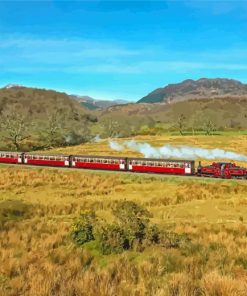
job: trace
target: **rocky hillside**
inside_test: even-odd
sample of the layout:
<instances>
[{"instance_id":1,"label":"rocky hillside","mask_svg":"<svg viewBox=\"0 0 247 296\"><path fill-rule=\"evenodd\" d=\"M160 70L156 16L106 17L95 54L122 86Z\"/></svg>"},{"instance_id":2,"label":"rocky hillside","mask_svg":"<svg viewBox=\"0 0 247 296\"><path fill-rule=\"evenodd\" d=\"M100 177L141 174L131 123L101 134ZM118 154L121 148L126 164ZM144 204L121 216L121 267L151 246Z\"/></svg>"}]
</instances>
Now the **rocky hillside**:
<instances>
[{"instance_id":1,"label":"rocky hillside","mask_svg":"<svg viewBox=\"0 0 247 296\"><path fill-rule=\"evenodd\" d=\"M163 102L167 103L171 103L193 99L217 98L232 97L238 97L247 96L247 84L244 84L239 81L230 79L220 79L222 78L210 79L202 78L198 80L189 79L180 83L174 84L170 84L162 88L159 88L150 93L137 102L140 103L159 103Z\"/></svg>"}]
</instances>

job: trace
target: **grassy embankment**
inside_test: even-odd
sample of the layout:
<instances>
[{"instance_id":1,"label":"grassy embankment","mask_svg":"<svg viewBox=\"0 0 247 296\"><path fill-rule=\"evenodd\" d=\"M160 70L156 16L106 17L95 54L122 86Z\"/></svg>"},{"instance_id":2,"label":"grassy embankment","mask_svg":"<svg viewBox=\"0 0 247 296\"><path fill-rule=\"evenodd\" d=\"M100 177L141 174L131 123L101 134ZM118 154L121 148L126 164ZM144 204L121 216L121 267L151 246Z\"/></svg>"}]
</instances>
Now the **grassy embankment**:
<instances>
[{"instance_id":1,"label":"grassy embankment","mask_svg":"<svg viewBox=\"0 0 247 296\"><path fill-rule=\"evenodd\" d=\"M176 178L172 177L163 178L149 175L114 174L47 168L26 168L15 166L0 166L0 295L155 295L246 295L247 287L247 184L243 181L232 181ZM84 209L94 209L97 215L108 220L112 219L111 209L117 201L125 199L134 201L148 209L153 215L152 222L163 228L168 228L180 233L186 233L191 240L178 248L166 248L159 246L148 247L142 252L129 251L118 255L103 255L90 243L81 249L74 245L69 236L72 220ZM247 143L244 136L219 138L209 137L195 138L191 137L137 138L158 146L171 141L175 144L191 144L209 148L214 147L223 148L244 153ZM58 149L53 152L73 153L110 154L107 142L62 149ZM133 155L130 151L124 151L124 155Z\"/></svg>"}]
</instances>

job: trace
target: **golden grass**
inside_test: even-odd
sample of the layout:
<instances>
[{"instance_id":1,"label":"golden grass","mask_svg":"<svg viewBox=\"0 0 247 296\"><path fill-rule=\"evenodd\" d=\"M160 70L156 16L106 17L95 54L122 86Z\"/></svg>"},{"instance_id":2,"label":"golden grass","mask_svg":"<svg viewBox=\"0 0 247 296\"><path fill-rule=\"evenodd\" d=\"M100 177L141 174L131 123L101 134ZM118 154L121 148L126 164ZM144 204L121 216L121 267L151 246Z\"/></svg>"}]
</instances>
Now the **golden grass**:
<instances>
[{"instance_id":1,"label":"golden grass","mask_svg":"<svg viewBox=\"0 0 247 296\"><path fill-rule=\"evenodd\" d=\"M191 179L150 175L136 175L120 173L91 172L81 170L28 167L17 166L0 166L0 295L69 295L181 295L245 295L247 282L247 181L234 181ZM102 256L91 244L84 248L76 248L69 238L70 226L74 217L78 216L80 212L86 209L94 209L99 216L111 220L111 208L120 199L132 200L146 207L153 215L152 221L162 227L172 228L179 233L186 233L192 241L179 249L165 249L161 247L149 247L143 253L127 252L121 255Z\"/></svg>"},{"instance_id":2,"label":"golden grass","mask_svg":"<svg viewBox=\"0 0 247 296\"><path fill-rule=\"evenodd\" d=\"M41 296L60 295L71 296L118 295L197 296L201 295L214 296L247 295L247 182L151 175L138 175L134 174L35 167L7 166L2 165L0 169L0 295L14 296L19 295ZM165 249L161 247L150 247L141 253L131 251L120 255L102 256L90 242L85 248L76 248L69 237L71 222L85 209L92 209L101 217L108 221L112 219L111 210L117 200L132 200L146 207L153 215L152 222L163 228L169 227L180 233L185 233L191 238L190 242L178 249ZM135 140L149 143L155 146L161 146L165 144L180 145L188 145L206 148L221 148L245 154L247 150L247 137L242 135L233 136L188 136L184 137L174 136L138 136ZM141 156L128 150L121 152L111 151L106 140L100 142L65 148L55 149L46 153Z\"/></svg>"}]
</instances>

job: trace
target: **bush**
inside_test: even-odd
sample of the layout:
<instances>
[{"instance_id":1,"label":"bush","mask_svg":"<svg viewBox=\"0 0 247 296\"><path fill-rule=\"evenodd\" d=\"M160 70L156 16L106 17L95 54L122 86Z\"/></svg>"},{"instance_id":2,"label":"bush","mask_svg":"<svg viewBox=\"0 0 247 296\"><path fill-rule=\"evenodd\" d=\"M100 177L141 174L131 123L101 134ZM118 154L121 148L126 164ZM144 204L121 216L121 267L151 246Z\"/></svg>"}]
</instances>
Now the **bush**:
<instances>
[{"instance_id":1,"label":"bush","mask_svg":"<svg viewBox=\"0 0 247 296\"><path fill-rule=\"evenodd\" d=\"M148 228L146 232L146 239L148 244L159 244L160 242L161 237L159 236L161 235L160 231L156 225L153 225L149 227Z\"/></svg>"},{"instance_id":2,"label":"bush","mask_svg":"<svg viewBox=\"0 0 247 296\"><path fill-rule=\"evenodd\" d=\"M96 221L96 216L94 212L88 212L81 214L79 218L73 223L72 228L71 236L74 241L79 245L83 245L85 243L95 239L94 236L93 229L94 231L94 225Z\"/></svg>"},{"instance_id":3,"label":"bush","mask_svg":"<svg viewBox=\"0 0 247 296\"><path fill-rule=\"evenodd\" d=\"M128 235L125 230L121 227L117 225L111 225L109 224L104 227L102 227L100 232L99 233L98 238L100 249L103 254L120 253L124 251L124 250L128 250L130 247L129 239Z\"/></svg>"},{"instance_id":4,"label":"bush","mask_svg":"<svg viewBox=\"0 0 247 296\"><path fill-rule=\"evenodd\" d=\"M96 240L102 254L120 253L128 249L142 251L147 246L158 244L167 248L179 248L188 238L184 235L180 235L173 232L161 232L157 226L151 224L149 219L151 216L147 210L134 202L130 201L119 201L113 211L115 218L115 224L108 224L102 220L100 221L96 218L95 213L83 213L74 223L72 229L72 238L78 245L82 245L92 240Z\"/></svg>"},{"instance_id":5,"label":"bush","mask_svg":"<svg viewBox=\"0 0 247 296\"><path fill-rule=\"evenodd\" d=\"M113 212L115 216L119 221L120 226L125 230L128 236L129 242L131 249L135 245L141 244L146 237L146 233L148 228L150 213L145 209L139 205L134 202L130 201L122 201L117 204L117 205Z\"/></svg>"}]
</instances>

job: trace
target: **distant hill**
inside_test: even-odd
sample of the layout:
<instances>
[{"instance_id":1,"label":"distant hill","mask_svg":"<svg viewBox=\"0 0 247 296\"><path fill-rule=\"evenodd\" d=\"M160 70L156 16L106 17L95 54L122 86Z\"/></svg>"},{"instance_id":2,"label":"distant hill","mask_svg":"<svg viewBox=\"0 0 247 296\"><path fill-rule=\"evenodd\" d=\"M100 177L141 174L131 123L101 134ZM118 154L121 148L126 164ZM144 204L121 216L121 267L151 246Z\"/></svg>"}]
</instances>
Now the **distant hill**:
<instances>
[{"instance_id":1,"label":"distant hill","mask_svg":"<svg viewBox=\"0 0 247 296\"><path fill-rule=\"evenodd\" d=\"M0 135L0 149L13 148L14 133L18 133L17 139L22 142L20 134L25 134L26 142L29 141L29 143L21 147L28 150L33 148L72 144L84 141L89 134L88 127L89 123L93 123L97 120L95 116L91 114L89 110L84 107L78 102L65 93L58 92L53 90L30 88L19 85L8 85L0 89L0 122L1 126ZM8 142L7 138L12 138L12 142Z\"/></svg>"},{"instance_id":2,"label":"distant hill","mask_svg":"<svg viewBox=\"0 0 247 296\"><path fill-rule=\"evenodd\" d=\"M170 84L162 88L159 88L150 93L146 96L139 100L138 103L171 103L193 99L200 99L216 97L222 98L231 96L232 97L236 97L247 96L247 84L244 84L239 81L231 79L224 79L220 78L212 79L202 78L198 80L189 79L180 83L174 84Z\"/></svg>"},{"instance_id":3,"label":"distant hill","mask_svg":"<svg viewBox=\"0 0 247 296\"><path fill-rule=\"evenodd\" d=\"M120 122L120 133L126 128L126 135L131 129L135 130L144 126L162 126L168 129L177 126L179 117L183 114L186 128L190 129L202 129L210 120L217 130L222 129L247 129L247 96L233 98L232 97L203 99L193 99L186 101L181 101L170 104L159 103L153 104L131 104L111 107L105 110L96 110L95 112L100 122L114 120Z\"/></svg>"},{"instance_id":4,"label":"distant hill","mask_svg":"<svg viewBox=\"0 0 247 296\"><path fill-rule=\"evenodd\" d=\"M69 114L77 113L84 114L86 113L86 109L81 106L78 102L65 93L63 93L52 90L25 87L20 85L7 85L6 87L0 88L0 112L2 112L5 108L9 106L18 105L20 110L26 109L31 117L42 118L46 114L51 112L56 109L61 109L65 110Z\"/></svg>"},{"instance_id":5,"label":"distant hill","mask_svg":"<svg viewBox=\"0 0 247 296\"><path fill-rule=\"evenodd\" d=\"M126 104L129 102L125 100L97 100L91 97L87 96L82 96L72 95L72 98L78 101L83 106L91 110L94 110L99 108L104 109L113 106L122 104Z\"/></svg>"}]
</instances>

